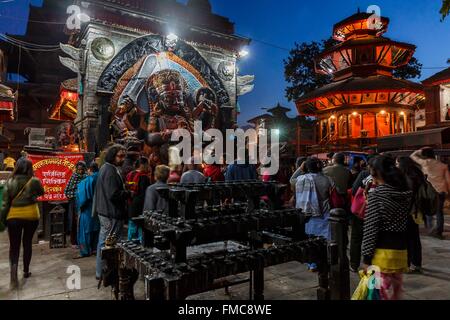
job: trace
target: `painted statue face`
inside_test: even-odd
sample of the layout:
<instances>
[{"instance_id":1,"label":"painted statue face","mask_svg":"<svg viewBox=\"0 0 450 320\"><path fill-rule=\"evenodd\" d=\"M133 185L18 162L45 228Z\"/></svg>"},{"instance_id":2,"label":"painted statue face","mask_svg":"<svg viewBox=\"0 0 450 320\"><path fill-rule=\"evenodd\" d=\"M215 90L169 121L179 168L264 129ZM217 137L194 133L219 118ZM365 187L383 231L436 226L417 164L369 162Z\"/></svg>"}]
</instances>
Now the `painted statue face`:
<instances>
[{"instance_id":1,"label":"painted statue face","mask_svg":"<svg viewBox=\"0 0 450 320\"><path fill-rule=\"evenodd\" d=\"M162 102L164 106L167 110L175 112L179 112L183 109L184 105L184 98L183 91L180 85L175 82L176 81L171 81L171 82L163 86L163 89L160 95L160 102Z\"/></svg>"}]
</instances>

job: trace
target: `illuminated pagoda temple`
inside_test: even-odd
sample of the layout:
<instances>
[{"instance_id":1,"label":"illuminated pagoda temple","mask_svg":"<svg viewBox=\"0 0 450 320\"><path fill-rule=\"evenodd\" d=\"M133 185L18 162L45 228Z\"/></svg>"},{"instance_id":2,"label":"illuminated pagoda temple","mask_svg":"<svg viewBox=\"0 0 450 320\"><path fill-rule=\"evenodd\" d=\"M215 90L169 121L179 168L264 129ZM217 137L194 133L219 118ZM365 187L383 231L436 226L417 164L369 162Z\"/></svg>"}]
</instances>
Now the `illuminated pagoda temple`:
<instances>
[{"instance_id":1,"label":"illuminated pagoda temple","mask_svg":"<svg viewBox=\"0 0 450 320\"><path fill-rule=\"evenodd\" d=\"M389 18L379 17L375 20L370 13L358 13L336 24L333 30L333 38L341 42L315 59L316 73L333 76L331 83L301 97L296 103L300 114L317 117L318 123L319 144L323 146L331 146L362 147L376 144L376 138L394 134L416 131L415 114L424 99L423 88L421 84L399 79L393 77L393 70L408 64L416 49L415 45L393 41L383 36L389 25Z\"/></svg>"}]
</instances>

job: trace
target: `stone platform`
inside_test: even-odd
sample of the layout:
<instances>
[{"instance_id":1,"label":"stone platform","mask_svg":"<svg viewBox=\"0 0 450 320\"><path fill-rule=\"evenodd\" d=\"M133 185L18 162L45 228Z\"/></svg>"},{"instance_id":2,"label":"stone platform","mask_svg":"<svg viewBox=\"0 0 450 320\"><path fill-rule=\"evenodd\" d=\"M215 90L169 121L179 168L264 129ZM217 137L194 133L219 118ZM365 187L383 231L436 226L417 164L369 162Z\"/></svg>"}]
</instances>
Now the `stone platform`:
<instances>
[{"instance_id":1,"label":"stone platform","mask_svg":"<svg viewBox=\"0 0 450 320\"><path fill-rule=\"evenodd\" d=\"M95 257L80 259L73 259L78 251L70 248L49 250L48 242L34 245L33 257L31 267L32 277L24 280L19 272L20 285L17 290L9 291L9 272L8 251L9 247L7 233L0 233L0 300L112 300L110 288L97 289L97 282L95 278ZM425 273L421 275L405 275L405 299L450 300L450 218L446 217L447 221L446 240L438 240L424 235L422 239ZM265 274L265 296L267 300L315 300L318 283L316 274L308 272L306 266L295 262L267 268ZM198 300L247 300L249 295L247 283L230 288L227 295L224 289L209 292L190 297L189 299ZM72 290L67 287L68 269L72 265L79 266L81 273L81 290ZM138 299L143 299L143 283L139 281L136 286L136 294ZM358 280L358 275L351 273L352 290L356 287ZM247 274L236 276L243 278Z\"/></svg>"}]
</instances>

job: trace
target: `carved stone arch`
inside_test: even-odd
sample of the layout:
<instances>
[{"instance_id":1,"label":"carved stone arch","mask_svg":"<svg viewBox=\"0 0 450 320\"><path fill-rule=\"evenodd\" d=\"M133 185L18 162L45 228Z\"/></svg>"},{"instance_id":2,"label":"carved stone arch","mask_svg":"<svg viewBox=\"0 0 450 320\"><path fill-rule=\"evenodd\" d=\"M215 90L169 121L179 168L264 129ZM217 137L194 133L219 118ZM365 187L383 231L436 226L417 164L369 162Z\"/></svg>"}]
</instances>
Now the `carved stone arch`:
<instances>
[{"instance_id":1,"label":"carved stone arch","mask_svg":"<svg viewBox=\"0 0 450 320\"><path fill-rule=\"evenodd\" d=\"M123 48L114 58L105 69L99 79L97 86L97 92L112 93L125 72L138 62L138 60L148 55L167 51L164 42L164 38L159 35L148 35L136 39ZM196 49L182 40L178 40L176 48L171 52L188 63L198 71L202 77L217 96L217 101L219 106L229 104L230 98L228 93L220 78L215 71Z\"/></svg>"}]
</instances>

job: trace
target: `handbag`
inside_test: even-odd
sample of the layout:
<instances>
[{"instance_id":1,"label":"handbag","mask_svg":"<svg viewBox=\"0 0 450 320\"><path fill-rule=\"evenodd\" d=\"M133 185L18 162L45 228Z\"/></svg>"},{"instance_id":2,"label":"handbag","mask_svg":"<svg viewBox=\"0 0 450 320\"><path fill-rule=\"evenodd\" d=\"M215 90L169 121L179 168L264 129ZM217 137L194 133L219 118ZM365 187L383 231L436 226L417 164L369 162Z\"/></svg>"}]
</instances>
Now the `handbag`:
<instances>
[{"instance_id":1,"label":"handbag","mask_svg":"<svg viewBox=\"0 0 450 320\"><path fill-rule=\"evenodd\" d=\"M366 300L368 299L369 289L369 275L367 275L362 269L360 272L359 270L360 281L358 285L351 298L351 300Z\"/></svg>"},{"instance_id":2,"label":"handbag","mask_svg":"<svg viewBox=\"0 0 450 320\"><path fill-rule=\"evenodd\" d=\"M334 186L331 190L330 195L330 205L332 209L336 209L340 208L344 209L345 207L345 198L338 193L336 188Z\"/></svg>"},{"instance_id":3,"label":"handbag","mask_svg":"<svg viewBox=\"0 0 450 320\"><path fill-rule=\"evenodd\" d=\"M15 200L22 195L22 194L31 181L32 179L31 177L27 182L22 188L19 192L19 193L15 195L13 199L10 201L8 206L2 210L2 215L0 223L1 223L5 226L6 226L7 218L13 202Z\"/></svg>"},{"instance_id":4,"label":"handbag","mask_svg":"<svg viewBox=\"0 0 450 320\"><path fill-rule=\"evenodd\" d=\"M353 199L351 207L351 212L355 215L361 219L364 219L366 210L367 203L366 202L366 198L364 194L365 189L364 189L360 187L357 191L357 192L353 198Z\"/></svg>"}]
</instances>

